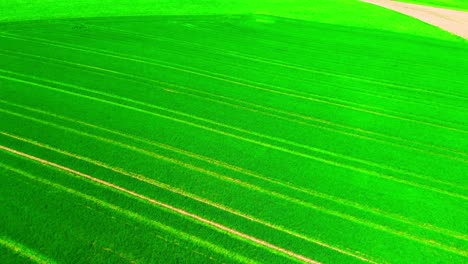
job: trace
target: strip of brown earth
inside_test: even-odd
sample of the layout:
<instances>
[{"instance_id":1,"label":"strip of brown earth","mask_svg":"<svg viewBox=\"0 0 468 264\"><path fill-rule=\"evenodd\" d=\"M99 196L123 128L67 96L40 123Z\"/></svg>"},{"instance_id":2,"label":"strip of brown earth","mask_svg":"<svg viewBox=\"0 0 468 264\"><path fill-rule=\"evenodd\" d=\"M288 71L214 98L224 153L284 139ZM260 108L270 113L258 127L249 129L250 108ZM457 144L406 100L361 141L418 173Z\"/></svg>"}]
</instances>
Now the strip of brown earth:
<instances>
[{"instance_id":1,"label":"strip of brown earth","mask_svg":"<svg viewBox=\"0 0 468 264\"><path fill-rule=\"evenodd\" d=\"M377 5L418 19L422 21L440 28L458 36L468 39L468 12L446 9L433 7L414 4L404 3L387 0L361 0L361 1Z\"/></svg>"}]
</instances>

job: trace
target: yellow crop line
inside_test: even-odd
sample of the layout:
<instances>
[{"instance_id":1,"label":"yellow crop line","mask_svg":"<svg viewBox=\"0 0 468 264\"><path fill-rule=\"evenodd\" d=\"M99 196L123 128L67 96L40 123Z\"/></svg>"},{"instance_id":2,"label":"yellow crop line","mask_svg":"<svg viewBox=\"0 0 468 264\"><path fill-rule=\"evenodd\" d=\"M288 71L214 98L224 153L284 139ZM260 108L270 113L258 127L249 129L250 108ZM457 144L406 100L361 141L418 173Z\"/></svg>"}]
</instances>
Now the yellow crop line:
<instances>
[{"instance_id":1,"label":"yellow crop line","mask_svg":"<svg viewBox=\"0 0 468 264\"><path fill-rule=\"evenodd\" d=\"M293 123L301 125L313 127L357 138L381 143L396 147L405 148L418 151L426 154L435 155L464 163L468 163L468 159L451 156L447 154L434 152L429 150L414 147L414 146L402 144L358 134L359 133L348 132L338 129L315 124L288 117L251 108L238 104L231 103L226 101L233 101L262 109L267 109L272 112L280 113L289 116L294 116L301 119L324 124L327 124L355 131L360 131L360 129L350 127L318 119L307 116L277 109L263 106L240 100L234 99L211 93L193 90L192 92L203 95L194 94L177 90L176 92L184 95L225 105L235 108L245 110L280 119ZM353 159L357 162L408 175L420 178L435 180L438 181L436 179L402 169L398 169L393 167L366 160L356 158L346 155L342 155L335 152L323 150L319 148L315 148L312 151L332 153L333 156L338 155L345 159ZM466 153L454 150L404 139L363 130L361 130L361 133L376 134L376 135L413 144L422 145L426 147L434 148L453 153L459 155L464 156L468 155ZM170 84L170 86L185 90L192 90L192 89ZM225 101L206 97L207 95L209 96L223 98ZM438 183L447 184L444 182L440 182Z\"/></svg>"},{"instance_id":2,"label":"yellow crop line","mask_svg":"<svg viewBox=\"0 0 468 264\"><path fill-rule=\"evenodd\" d=\"M21 56L20 58L28 57L45 61L47 60L52 62L70 65L77 67L86 68L82 70L105 76L109 76L103 73L109 73L131 81L146 85L150 82L160 85L168 86L177 88L177 91L166 89L168 88L154 87L167 92L174 92L185 95L199 98L230 106L234 108L241 109L270 116L290 122L302 125L316 127L321 129L354 137L386 144L392 146L401 147L417 151L428 154L435 155L466 163L468 162L466 159L415 147L412 145L418 145L433 149L449 152L466 157L466 153L451 149L425 143L418 142L393 136L357 128L313 117L303 115L275 108L268 107L261 105L208 92L178 85L164 82L144 77L129 74L104 68L42 56L20 52L10 51L0 51L0 52L9 56ZM350 132L334 128L327 127L319 124L324 124L375 136L385 138L386 140ZM311 123L291 118L293 117L313 122ZM256 108L262 109L273 112L273 113L257 110ZM274 113L284 114L291 117L285 117ZM43 79L38 77L28 76L33 79ZM402 142L398 143L389 141L389 139ZM221 99L214 99L206 97L206 95L213 97ZM197 94L179 91L181 90L193 92ZM229 103L225 101L237 102L238 104ZM248 105L254 108L250 108L239 104ZM61 83L61 85L70 86L70 84L65 84ZM53 83L53 80L43 80ZM391 170L396 168L386 166ZM23 74L16 73L18 76ZM373 163L379 165L381 164ZM423 175L415 174L421 176Z\"/></svg>"},{"instance_id":3,"label":"yellow crop line","mask_svg":"<svg viewBox=\"0 0 468 264\"><path fill-rule=\"evenodd\" d=\"M110 209L112 211L131 219L167 232L186 241L191 241L212 251L243 263L256 263L255 261L216 245L197 237L150 219L139 214L109 203L92 196L85 194L73 189L64 186L30 174L4 164L0 163L0 167L7 169L30 179L55 188L94 203L104 208ZM76 177L82 177L79 175L75 174L73 170L69 171L65 171L65 173L70 174ZM50 166L49 164L45 164L39 161L36 161L42 164ZM53 168L61 170L60 169L52 166Z\"/></svg>"},{"instance_id":4,"label":"yellow crop line","mask_svg":"<svg viewBox=\"0 0 468 264\"><path fill-rule=\"evenodd\" d=\"M368 220L363 219L337 211L314 205L303 201L280 193L267 190L255 185L238 180L203 168L197 167L179 160L167 157L151 152L108 139L86 133L73 129L60 126L49 122L43 121L5 110L0 109L0 112L2 112L17 116L37 122L58 128L101 141L137 152L170 163L183 167L189 170L195 171L224 181L228 182L280 199L293 203L333 216L340 218L359 224L378 230L408 239L433 247L464 256L468 253L465 251L430 240L409 234L403 231L399 231L386 226L367 221Z\"/></svg>"},{"instance_id":5,"label":"yellow crop line","mask_svg":"<svg viewBox=\"0 0 468 264\"><path fill-rule=\"evenodd\" d=\"M290 89L269 85L265 85L257 82L249 81L251 84L243 82L243 79L232 77L227 78L223 75L214 73L206 73L201 70L197 71L194 69L173 64L174 65L165 64L155 60L150 60L137 56L127 56L127 55L115 52L83 47L76 45L47 40L39 38L25 38L11 33L1 32L0 35L3 37L45 44L52 46L74 50L111 57L129 61L133 61L145 64L157 66L184 72L230 83L236 84L242 86L277 94L293 97L304 100L312 101L335 106L376 115L425 125L458 132L468 134L467 130L457 128L410 118L367 109L365 105L334 99L336 102L328 101L331 99L321 96L315 95L312 97L308 94L302 95L296 91ZM275 88L279 90L270 89L272 88ZM264 87L258 86L263 85Z\"/></svg>"},{"instance_id":6,"label":"yellow crop line","mask_svg":"<svg viewBox=\"0 0 468 264\"><path fill-rule=\"evenodd\" d=\"M368 258L334 246L327 244L323 242L299 233L287 229L266 221L262 220L250 215L241 212L234 209L187 192L180 189L153 179L141 174L126 171L125 169L110 165L103 162L69 152L35 141L0 131L0 134L14 139L40 147L55 152L59 154L77 159L98 166L125 176L171 192L191 199L195 201L199 202L240 217L250 221L255 222L275 230L318 245L331 250L369 263L376 263Z\"/></svg>"},{"instance_id":7,"label":"yellow crop line","mask_svg":"<svg viewBox=\"0 0 468 264\"><path fill-rule=\"evenodd\" d=\"M274 245L262 240L238 231L215 222L186 211L137 193L114 184L81 172L72 169L34 156L0 145L0 149L30 160L73 174L98 184L120 192L127 195L156 206L160 207L177 214L204 224L216 230L216 229L225 233L242 239L243 240L249 241L257 245L290 257L296 260L308 263L319 264L319 262Z\"/></svg>"},{"instance_id":8,"label":"yellow crop line","mask_svg":"<svg viewBox=\"0 0 468 264\"><path fill-rule=\"evenodd\" d=\"M27 247L24 245L12 240L7 238L4 236L0 236L0 245L31 261L40 264L53 264L57 263L53 260L38 253L32 249Z\"/></svg>"},{"instance_id":9,"label":"yellow crop line","mask_svg":"<svg viewBox=\"0 0 468 264\"><path fill-rule=\"evenodd\" d=\"M212 75L208 73L196 72L195 69L191 70L184 69L177 66L162 66L157 62L153 62L149 60L145 60L142 58L137 61L141 63L152 64L159 66L190 73L210 78L224 81L255 89L286 96L333 106L370 114L383 117L395 119L412 123L418 123L423 125L435 127L452 131L468 134L468 130L453 127L438 123L433 123L423 120L411 119L415 117L421 117L423 116L411 115L407 115L411 117L407 117L396 115L402 113L382 109L361 104L350 102L335 98L329 98L324 96L307 94L308 93L299 92L294 90L252 81L249 83L242 82L246 80L235 77L229 77L230 79L219 74L211 73ZM422 117L428 120L434 121L432 118ZM379 112L378 110L383 110L387 112Z\"/></svg>"},{"instance_id":10,"label":"yellow crop line","mask_svg":"<svg viewBox=\"0 0 468 264\"><path fill-rule=\"evenodd\" d=\"M395 173L401 173L435 183L457 188L466 189L466 187L462 186L423 175L387 166L377 163L371 162L356 158L312 147L302 144L283 139L270 136L247 130L235 127L214 121L181 112L126 98L77 86L30 76L0 69L0 72L8 73L28 78L37 79L55 84L64 86L92 93L130 102L140 105L179 115L233 130L247 134L275 141L292 146L309 150L315 152L361 163L367 165L391 171ZM338 167L344 168L379 177L399 178L367 169L345 164L316 156L302 153L286 148L275 146L284 152L288 152L292 154L299 153L307 156L307 158ZM187 121L184 123L217 133L219 130L210 128L206 126ZM57 91L75 95L81 95L81 94L63 90L58 88L47 86ZM13 80L14 79L21 82L31 82L5 76L0 76L2 78ZM245 140L246 138L222 131L222 135L236 136ZM274 146L264 142L253 140L259 144ZM151 113L160 117L167 118L167 115ZM45 89L47 85L35 85ZM173 121L181 119L169 117ZM86 96L86 98L96 98L91 96ZM101 102L105 101L110 102L106 100L100 100ZM122 104L116 103L117 105L122 106ZM132 108L141 110L141 108Z\"/></svg>"},{"instance_id":11,"label":"yellow crop line","mask_svg":"<svg viewBox=\"0 0 468 264\"><path fill-rule=\"evenodd\" d=\"M297 156L313 160L330 165L351 170L379 178L432 191L466 200L468 199L465 195L448 191L434 187L410 181L363 168L337 162L316 156L292 150L260 141L248 138L196 123L173 117L166 115L153 112L103 99L77 93L38 83L7 76L0 76L0 79L5 79L55 91L80 97L124 108L176 122L195 127L218 134L258 145L283 152ZM0 72L15 74L14 72L0 70ZM116 97L118 99L125 100L125 98ZM196 119L203 121L206 119L200 118ZM184 114L182 114L189 117L192 115ZM126 99L131 102L135 100ZM455 185L452 183L447 183L450 185ZM76 89L80 89L80 87L75 87ZM140 103L146 106L146 103ZM105 95L109 97L113 95Z\"/></svg>"},{"instance_id":12,"label":"yellow crop line","mask_svg":"<svg viewBox=\"0 0 468 264\"><path fill-rule=\"evenodd\" d=\"M132 140L167 150L193 158L220 167L242 174L256 178L285 188L330 201L385 218L417 227L423 229L442 234L455 238L467 241L468 240L468 236L454 231L434 226L428 223L423 223L412 220L402 216L389 213L376 208L368 207L353 201L350 201L342 198L319 192L263 176L249 170L242 168L217 160L181 149L142 138L132 135L98 126L79 120L66 117L29 107L4 101L0 99L0 102L30 111L42 114L76 124L78 124L126 138ZM0 134L11 136L13 135L1 131Z\"/></svg>"},{"instance_id":13,"label":"yellow crop line","mask_svg":"<svg viewBox=\"0 0 468 264\"><path fill-rule=\"evenodd\" d=\"M466 189L466 187L456 184L413 172L396 168L379 163L369 161L333 152L287 140L247 130L211 120L193 115L161 107L135 100L118 96L111 94L88 89L86 88L60 82L25 75L4 70L0 70L0 72L4 72L38 80L46 81L51 83L89 92L92 93L110 97L148 107L194 119L200 121L205 122L251 135L270 140L315 152L363 164L384 170L399 174L403 174L435 183L449 186L455 188ZM366 171L379 174L377 172L367 169L363 169L352 165L348 165L338 162L334 162L328 159L321 158L314 156L316 161L328 163L336 166L354 170L358 169L362 172Z\"/></svg>"},{"instance_id":14,"label":"yellow crop line","mask_svg":"<svg viewBox=\"0 0 468 264\"><path fill-rule=\"evenodd\" d=\"M47 60L52 62L70 65L76 67L80 67L86 71L105 76L109 76L106 73L114 74L120 78L146 85L150 82L160 85L168 86L177 88L179 90L170 90L166 88L151 86L167 92L177 93L199 98L230 106L234 108L241 109L270 116L290 122L302 125L320 128L321 129L354 137L386 144L392 146L401 147L433 155L437 155L443 157L462 162L467 163L467 159L456 157L449 155L415 147L414 145L419 145L428 148L448 152L467 157L466 153L451 149L425 143L418 142L394 136L379 133L345 125L313 117L303 115L275 108L268 107L261 105L208 92L152 79L94 66L47 57L15 51L0 51L0 52L9 56L16 56L19 58L29 57L35 59L40 59L42 62ZM345 131L339 129L348 129L356 132L354 133ZM264 109L273 113L261 111L254 108ZM357 131L364 134L373 135L374 137L358 134ZM338 128L332 128L323 126L323 124L333 126ZM313 123L298 120L290 117L302 119ZM250 105L253 109L239 104ZM385 138L386 140L375 138L375 136ZM219 99L208 98L206 95L217 98ZM277 113L289 116L285 118ZM33 79L41 79L41 78L30 76ZM402 141L397 143L388 140ZM61 83L61 85L71 86L69 84L65 84ZM237 104L230 103L226 101L236 102ZM44 80L53 83L53 80ZM386 166L391 170L395 168ZM192 94L185 91L196 93ZM19 73L14 74L21 75ZM179 91L184 90L185 92Z\"/></svg>"},{"instance_id":15,"label":"yellow crop line","mask_svg":"<svg viewBox=\"0 0 468 264\"><path fill-rule=\"evenodd\" d=\"M236 185L284 200L290 202L298 204L302 206L351 221L360 224L377 229L377 230L386 231L395 235L401 235L402 233L374 223L369 222L365 220L336 211L313 205L298 199L289 197L289 196L267 190L258 186L233 178L202 168L183 162L179 160L160 155L156 153L145 150L132 146L97 136L73 129L54 124L50 122L39 120L34 118L11 112L6 110L0 109L1 112L16 116L50 126L91 138L127 149L154 158L183 167L184 168L204 174Z\"/></svg>"},{"instance_id":16,"label":"yellow crop line","mask_svg":"<svg viewBox=\"0 0 468 264\"><path fill-rule=\"evenodd\" d=\"M94 91L88 89L51 80L39 79L45 81L89 92L131 102L148 107L184 116L200 121L209 123L251 135L286 144L296 147L306 149L310 151L356 162L381 169L391 171L395 173L402 174L429 181L436 183L458 188L466 189L465 187L449 182L444 181L409 171L392 167L379 163L377 163L333 152L287 140L251 131L221 123L204 118L169 109L126 98L102 92ZM338 162L334 162L334 165L340 167ZM28 77L17 73L12 73L24 77ZM32 76L29 78L38 79ZM11 73L13 72L4 71L5 72ZM186 94L188 93L178 92L181 93Z\"/></svg>"},{"instance_id":17,"label":"yellow crop line","mask_svg":"<svg viewBox=\"0 0 468 264\"><path fill-rule=\"evenodd\" d=\"M258 133L226 125L221 123L215 122L216 125L229 128L247 134L260 137L266 139L289 145L299 148L302 148L314 152L332 156L338 158L356 162L384 170L390 171L394 173L406 175L436 183L462 189L467 189L467 187L458 185L454 183L436 179L432 177L409 171L404 169L400 169L382 164L346 155L341 154L336 152L330 151L315 147L276 137ZM241 106L224 102L217 100L211 99L201 96L179 91L176 92L197 98L199 99L215 101L215 102L223 104L228 105L235 108L245 108ZM290 122L301 123L294 120L285 118ZM357 135L353 134L355 137L359 137ZM253 111L257 113L259 111ZM467 161L463 161L466 163Z\"/></svg>"}]
</instances>

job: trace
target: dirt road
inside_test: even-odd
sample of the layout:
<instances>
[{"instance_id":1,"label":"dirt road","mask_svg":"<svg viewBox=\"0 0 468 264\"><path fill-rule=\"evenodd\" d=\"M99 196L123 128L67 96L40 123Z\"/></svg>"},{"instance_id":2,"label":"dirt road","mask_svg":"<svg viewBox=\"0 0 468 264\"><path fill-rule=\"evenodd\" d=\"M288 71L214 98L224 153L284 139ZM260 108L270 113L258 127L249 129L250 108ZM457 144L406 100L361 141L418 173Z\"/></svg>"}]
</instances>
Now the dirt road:
<instances>
[{"instance_id":1,"label":"dirt road","mask_svg":"<svg viewBox=\"0 0 468 264\"><path fill-rule=\"evenodd\" d=\"M404 3L387 0L361 0L361 1L381 6L398 12L418 19L429 24L433 25L459 36L468 39L468 12L426 6L414 4Z\"/></svg>"}]
</instances>

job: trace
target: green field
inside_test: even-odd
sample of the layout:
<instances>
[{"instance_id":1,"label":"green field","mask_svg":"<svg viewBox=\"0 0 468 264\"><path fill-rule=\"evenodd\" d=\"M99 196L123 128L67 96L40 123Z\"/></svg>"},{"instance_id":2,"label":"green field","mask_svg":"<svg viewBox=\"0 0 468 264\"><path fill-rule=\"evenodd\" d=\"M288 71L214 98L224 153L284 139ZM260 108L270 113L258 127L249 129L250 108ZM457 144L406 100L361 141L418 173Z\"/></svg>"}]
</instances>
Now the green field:
<instances>
[{"instance_id":1,"label":"green field","mask_svg":"<svg viewBox=\"0 0 468 264\"><path fill-rule=\"evenodd\" d=\"M466 263L468 259L468 136L467 113L468 99L468 42L418 21L381 8L354 1L321 1L317 6L278 0L224 3L217 1L191 2L183 6L180 1L159 1L167 4L150 9L150 1L137 1L132 5L103 3L87 6L87 1L76 1L74 9L59 1L45 1L41 10L34 13L34 1L1 2L5 10L0 27L0 245L0 263L297 263Z\"/></svg>"}]
</instances>

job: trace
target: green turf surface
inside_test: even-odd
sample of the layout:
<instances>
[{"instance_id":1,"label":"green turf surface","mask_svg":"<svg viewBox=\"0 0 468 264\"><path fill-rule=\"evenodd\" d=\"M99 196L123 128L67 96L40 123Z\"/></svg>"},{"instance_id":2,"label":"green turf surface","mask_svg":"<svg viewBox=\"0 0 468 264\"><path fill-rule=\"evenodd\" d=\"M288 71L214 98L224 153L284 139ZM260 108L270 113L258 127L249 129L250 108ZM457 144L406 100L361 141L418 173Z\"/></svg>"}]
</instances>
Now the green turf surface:
<instances>
[{"instance_id":1,"label":"green turf surface","mask_svg":"<svg viewBox=\"0 0 468 264\"><path fill-rule=\"evenodd\" d=\"M61 18L120 16L190 15L211 15L252 14L263 14L300 19L330 24L376 29L422 36L428 36L439 39L460 41L459 38L430 25L390 10L356 0L325 0L321 1L299 0L232 0L228 1L220 0L138 0L130 2L126 0L77 0L73 1L55 0L7 0L0 2L0 21L44 20L48 19Z\"/></svg>"},{"instance_id":2,"label":"green turf surface","mask_svg":"<svg viewBox=\"0 0 468 264\"><path fill-rule=\"evenodd\" d=\"M419 4L427 5L452 9L464 10L468 10L468 2L464 0L403 0L405 1L399 0L401 2L405 2Z\"/></svg>"},{"instance_id":3,"label":"green turf surface","mask_svg":"<svg viewBox=\"0 0 468 264\"><path fill-rule=\"evenodd\" d=\"M0 23L0 182L0 262L152 263L156 262L219 263L243 262L282 263L308 261L331 263L393 262L398 263L465 263L468 255L467 200L468 145L466 115L468 92L468 47L465 42L415 20L365 4L377 14L388 14L372 24L364 18L348 25L353 16L312 16L306 9L283 18L279 15L229 15L220 13L239 13L224 6L211 15L145 16L109 17ZM35 17L23 10L16 17L35 19L52 14L40 13ZM66 8L55 5L57 17L70 17ZM359 4L343 1L343 10L358 10ZM420 31L402 28L404 21L420 26ZM238 9L240 13L270 13L257 7L254 11ZM96 7L90 7L84 15L96 14ZM318 14L326 5L312 8ZM340 8L329 1L329 8Z\"/></svg>"}]
</instances>

